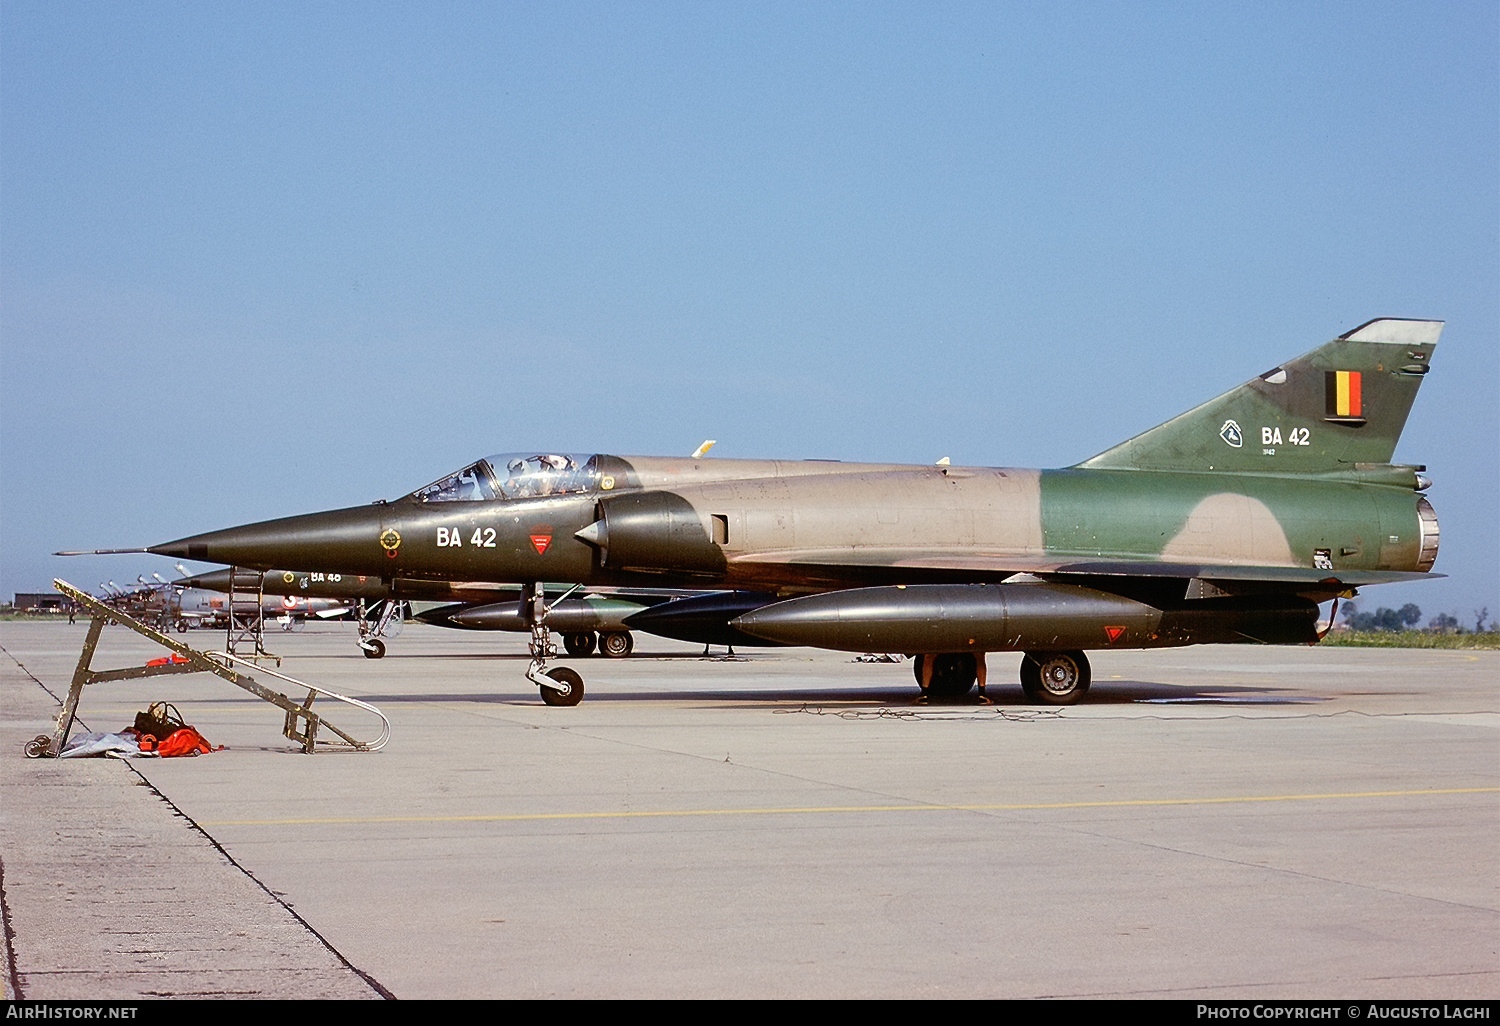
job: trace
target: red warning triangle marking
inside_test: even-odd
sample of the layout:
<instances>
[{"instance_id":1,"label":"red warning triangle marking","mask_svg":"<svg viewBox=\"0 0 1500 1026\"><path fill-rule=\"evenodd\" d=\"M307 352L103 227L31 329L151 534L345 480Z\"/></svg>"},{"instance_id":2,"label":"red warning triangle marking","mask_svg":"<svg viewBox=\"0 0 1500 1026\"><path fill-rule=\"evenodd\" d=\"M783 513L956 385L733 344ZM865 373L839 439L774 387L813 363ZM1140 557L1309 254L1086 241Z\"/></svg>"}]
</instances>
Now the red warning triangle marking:
<instances>
[{"instance_id":1,"label":"red warning triangle marking","mask_svg":"<svg viewBox=\"0 0 1500 1026\"><path fill-rule=\"evenodd\" d=\"M1112 643L1118 640L1125 633L1126 628L1122 626L1105 626L1104 629L1109 641Z\"/></svg>"},{"instance_id":2,"label":"red warning triangle marking","mask_svg":"<svg viewBox=\"0 0 1500 1026\"><path fill-rule=\"evenodd\" d=\"M552 536L548 534L534 534L530 536L530 541L540 556L545 553L552 540Z\"/></svg>"}]
</instances>

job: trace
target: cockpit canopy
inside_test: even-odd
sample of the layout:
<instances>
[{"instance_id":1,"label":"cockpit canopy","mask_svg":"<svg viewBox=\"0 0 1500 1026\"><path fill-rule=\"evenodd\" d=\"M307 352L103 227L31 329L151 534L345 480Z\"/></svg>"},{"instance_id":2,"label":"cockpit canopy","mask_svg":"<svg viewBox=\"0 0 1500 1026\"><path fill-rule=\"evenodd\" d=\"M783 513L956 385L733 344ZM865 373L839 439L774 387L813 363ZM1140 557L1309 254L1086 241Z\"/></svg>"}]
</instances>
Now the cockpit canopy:
<instances>
[{"instance_id":1,"label":"cockpit canopy","mask_svg":"<svg viewBox=\"0 0 1500 1026\"><path fill-rule=\"evenodd\" d=\"M600 476L597 455L534 453L512 453L489 456L447 477L415 491L411 496L421 502L506 500L544 496L588 493L597 489Z\"/></svg>"}]
</instances>

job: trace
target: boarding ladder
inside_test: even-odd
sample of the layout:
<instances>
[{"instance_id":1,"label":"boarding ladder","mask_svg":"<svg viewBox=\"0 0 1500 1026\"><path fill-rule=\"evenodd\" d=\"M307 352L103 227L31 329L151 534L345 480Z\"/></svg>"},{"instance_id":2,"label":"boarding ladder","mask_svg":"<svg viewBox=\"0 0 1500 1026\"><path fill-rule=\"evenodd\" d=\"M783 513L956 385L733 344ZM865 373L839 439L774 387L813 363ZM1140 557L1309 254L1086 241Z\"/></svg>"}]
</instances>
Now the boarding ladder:
<instances>
[{"instance_id":1,"label":"boarding ladder","mask_svg":"<svg viewBox=\"0 0 1500 1026\"><path fill-rule=\"evenodd\" d=\"M386 716L372 705L256 665L248 658L236 654L198 651L116 609L110 607L62 580L54 580L54 587L89 613L92 620L71 684L52 735L39 735L24 746L27 757L57 757L71 731L84 686L97 683L196 672L211 672L285 711L284 735L302 746L303 752L311 754L317 745L360 751L377 751L389 741L390 723ZM105 624L117 623L170 650L172 655L140 666L94 671L90 665ZM310 709L319 694L374 714L382 722L379 737L372 741L357 740ZM270 675L295 687L307 689L307 697L300 703L263 685L233 668L246 665L253 673ZM337 740L318 739L320 727L335 735Z\"/></svg>"}]
</instances>

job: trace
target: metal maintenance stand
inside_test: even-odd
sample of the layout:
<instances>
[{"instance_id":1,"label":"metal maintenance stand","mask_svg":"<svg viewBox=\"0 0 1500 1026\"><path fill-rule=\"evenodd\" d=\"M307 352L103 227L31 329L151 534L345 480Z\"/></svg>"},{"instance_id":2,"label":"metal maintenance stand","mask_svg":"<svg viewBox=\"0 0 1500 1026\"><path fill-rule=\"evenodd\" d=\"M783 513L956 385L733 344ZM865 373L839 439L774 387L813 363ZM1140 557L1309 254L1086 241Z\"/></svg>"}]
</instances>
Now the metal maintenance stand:
<instances>
[{"instance_id":1,"label":"metal maintenance stand","mask_svg":"<svg viewBox=\"0 0 1500 1026\"><path fill-rule=\"evenodd\" d=\"M266 651L264 644L264 572L233 568L229 574L228 619L225 653L253 661L273 660L277 666L281 666L281 658ZM253 613L242 624L240 620L240 608L248 609L253 601Z\"/></svg>"},{"instance_id":2,"label":"metal maintenance stand","mask_svg":"<svg viewBox=\"0 0 1500 1026\"><path fill-rule=\"evenodd\" d=\"M206 672L215 674L285 711L284 735L302 746L304 753L312 753L317 744L360 751L376 751L390 739L390 721L374 706L254 665L249 659L229 653L210 653L198 651L116 609L107 606L62 580L54 580L54 588L75 602L93 617L71 684L52 735L39 735L24 746L26 757L55 757L60 753L73 725L83 688L91 684L175 674ZM91 670L90 665L104 626L113 621L169 649L173 655L139 666L108 670ZM360 741L341 730L310 709L316 696L323 695L369 712L380 718L382 729L375 741ZM231 668L233 664L247 665L253 672L268 674L307 691L307 697L301 704ZM336 735L339 740L317 740L320 727Z\"/></svg>"}]
</instances>

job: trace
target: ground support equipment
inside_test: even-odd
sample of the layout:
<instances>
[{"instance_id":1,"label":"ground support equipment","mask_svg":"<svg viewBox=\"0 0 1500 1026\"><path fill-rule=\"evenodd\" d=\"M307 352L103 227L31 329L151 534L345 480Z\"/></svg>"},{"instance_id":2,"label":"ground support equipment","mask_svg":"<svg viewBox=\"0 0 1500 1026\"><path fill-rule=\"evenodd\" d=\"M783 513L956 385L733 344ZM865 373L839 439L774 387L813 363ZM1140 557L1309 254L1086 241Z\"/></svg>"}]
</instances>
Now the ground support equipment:
<instances>
[{"instance_id":1,"label":"ground support equipment","mask_svg":"<svg viewBox=\"0 0 1500 1026\"><path fill-rule=\"evenodd\" d=\"M56 757L61 751L71 730L84 686L101 682L138 679L163 675L202 672L212 673L285 711L284 735L302 746L304 752L311 754L317 744L359 751L376 751L389 740L390 726L388 719L372 705L293 678L279 672L256 666L247 658L227 653L213 653L196 650L73 587L64 581L54 579L54 587L75 602L93 618L71 684L52 735L39 735L24 746L27 757ZM125 627L169 649L174 655L147 665L96 671L89 667L105 624L112 622ZM357 740L310 709L319 694L373 713L382 723L380 736L373 741ZM307 691L307 698L299 703L232 668L233 664L247 665L256 673L268 674ZM320 727L337 736L337 740L318 740Z\"/></svg>"},{"instance_id":2,"label":"ground support equipment","mask_svg":"<svg viewBox=\"0 0 1500 1026\"><path fill-rule=\"evenodd\" d=\"M273 661L279 666L282 658L266 651L264 644L264 572L232 567L229 577L228 608L229 613L225 653L234 656L245 656L254 661L264 660ZM250 595L253 595L253 613L249 612ZM242 608L249 614L242 620L240 614Z\"/></svg>"}]
</instances>

